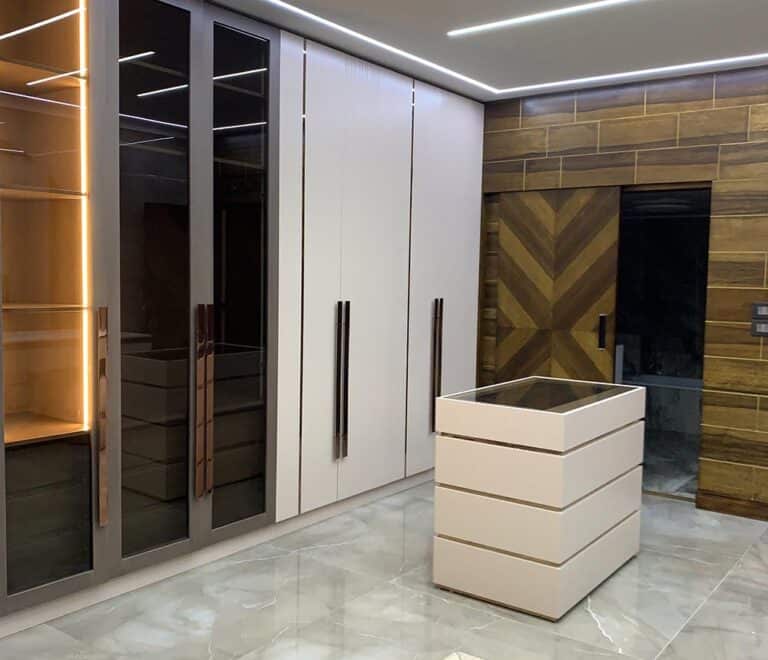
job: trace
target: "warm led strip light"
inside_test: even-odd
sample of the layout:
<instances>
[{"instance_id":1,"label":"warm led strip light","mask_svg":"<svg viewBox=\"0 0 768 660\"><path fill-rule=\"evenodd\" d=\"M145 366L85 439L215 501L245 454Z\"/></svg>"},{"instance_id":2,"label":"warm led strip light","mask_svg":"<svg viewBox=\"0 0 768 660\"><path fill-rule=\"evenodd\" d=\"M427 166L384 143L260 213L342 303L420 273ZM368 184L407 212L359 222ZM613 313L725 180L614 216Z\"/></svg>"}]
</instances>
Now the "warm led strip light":
<instances>
[{"instance_id":1,"label":"warm led strip light","mask_svg":"<svg viewBox=\"0 0 768 660\"><path fill-rule=\"evenodd\" d=\"M80 93L80 154L81 176L81 273L82 319L83 409L83 425L86 429L91 427L91 373L92 369L90 307L91 303L90 265L89 178L88 114L87 110L88 82L82 77L79 81ZM79 0L79 69L85 72L87 65L87 49L86 0Z\"/></svg>"},{"instance_id":2,"label":"warm led strip light","mask_svg":"<svg viewBox=\"0 0 768 660\"><path fill-rule=\"evenodd\" d=\"M269 69L265 68L261 68L259 69L255 69L238 72L216 76L213 77L213 80L216 81L232 79L265 72Z\"/></svg>"},{"instance_id":3,"label":"warm led strip light","mask_svg":"<svg viewBox=\"0 0 768 660\"><path fill-rule=\"evenodd\" d=\"M83 12L83 8L82 3L80 7L44 20L16 30L0 35L0 41L20 35L34 30L57 22Z\"/></svg>"},{"instance_id":4,"label":"warm led strip light","mask_svg":"<svg viewBox=\"0 0 768 660\"><path fill-rule=\"evenodd\" d=\"M26 83L27 86L34 86L57 80L64 78L73 77L81 77L86 74L86 69L78 69L76 70L47 77L32 81Z\"/></svg>"},{"instance_id":5,"label":"warm led strip light","mask_svg":"<svg viewBox=\"0 0 768 660\"><path fill-rule=\"evenodd\" d=\"M531 14L452 30L448 32L446 36L457 37L471 35L489 31L507 28L587 12L593 11L642 0L599 0L594 2L590 2Z\"/></svg>"},{"instance_id":6,"label":"warm led strip light","mask_svg":"<svg viewBox=\"0 0 768 660\"><path fill-rule=\"evenodd\" d=\"M388 44L280 0L262 0L267 3L308 19L391 53L412 61L496 95L518 93L603 82L607 82L637 77L683 72L704 69L715 69L725 67L735 67L741 64L751 64L768 59L768 52L722 59L705 61L625 72L579 78L518 87L498 88Z\"/></svg>"}]
</instances>

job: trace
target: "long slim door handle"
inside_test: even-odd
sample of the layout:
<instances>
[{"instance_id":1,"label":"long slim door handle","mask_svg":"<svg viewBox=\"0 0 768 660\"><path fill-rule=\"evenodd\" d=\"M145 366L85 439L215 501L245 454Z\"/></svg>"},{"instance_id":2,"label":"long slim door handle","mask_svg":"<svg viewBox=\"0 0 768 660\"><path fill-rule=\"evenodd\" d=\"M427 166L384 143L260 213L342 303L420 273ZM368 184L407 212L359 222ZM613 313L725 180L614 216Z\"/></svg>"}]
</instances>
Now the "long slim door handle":
<instances>
[{"instance_id":1,"label":"long slim door handle","mask_svg":"<svg viewBox=\"0 0 768 660\"><path fill-rule=\"evenodd\" d=\"M200 304L196 307L195 330L195 441L194 472L195 494L197 498L202 498L205 494L206 442L207 413L206 402L206 369L207 335L208 330L206 305Z\"/></svg>"},{"instance_id":2,"label":"long slim door handle","mask_svg":"<svg viewBox=\"0 0 768 660\"><path fill-rule=\"evenodd\" d=\"M351 320L351 301L346 301L344 305L344 369L343 386L342 449L341 453L343 459L349 456L349 386L350 364L350 342Z\"/></svg>"},{"instance_id":3,"label":"long slim door handle","mask_svg":"<svg viewBox=\"0 0 768 660\"><path fill-rule=\"evenodd\" d=\"M430 426L433 433L436 429L436 401L438 394L437 371L438 373L438 338L439 316L440 298L434 298L432 306L432 325L431 348L430 398L431 404L430 410L431 418Z\"/></svg>"},{"instance_id":4,"label":"long slim door handle","mask_svg":"<svg viewBox=\"0 0 768 660\"><path fill-rule=\"evenodd\" d=\"M337 460L341 458L342 405L342 380L343 376L342 367L343 339L344 335L343 330L343 301L338 301L336 305L335 350L335 381L334 404L334 432L333 445L334 459Z\"/></svg>"},{"instance_id":5,"label":"long slim door handle","mask_svg":"<svg viewBox=\"0 0 768 660\"><path fill-rule=\"evenodd\" d=\"M98 483L98 523L102 528L109 523L108 457L108 370L108 342L109 336L108 307L98 307L97 312L97 401Z\"/></svg>"},{"instance_id":6,"label":"long slim door handle","mask_svg":"<svg viewBox=\"0 0 768 660\"><path fill-rule=\"evenodd\" d=\"M599 314L598 341L598 350L607 350L607 314Z\"/></svg>"},{"instance_id":7,"label":"long slim door handle","mask_svg":"<svg viewBox=\"0 0 768 660\"><path fill-rule=\"evenodd\" d=\"M215 383L214 374L215 352L215 306L210 304L206 306L207 331L205 380L206 386L206 429L205 438L206 448L205 487L207 492L212 493L214 486L214 416L215 412L214 387Z\"/></svg>"}]
</instances>

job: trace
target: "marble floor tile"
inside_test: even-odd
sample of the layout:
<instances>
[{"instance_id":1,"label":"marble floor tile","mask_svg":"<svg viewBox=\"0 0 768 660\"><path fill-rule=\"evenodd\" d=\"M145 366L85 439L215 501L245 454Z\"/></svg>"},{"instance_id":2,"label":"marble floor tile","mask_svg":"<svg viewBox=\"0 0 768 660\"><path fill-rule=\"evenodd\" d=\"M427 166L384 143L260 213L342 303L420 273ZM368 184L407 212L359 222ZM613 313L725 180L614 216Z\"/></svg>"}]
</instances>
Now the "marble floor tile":
<instances>
[{"instance_id":1,"label":"marble floor tile","mask_svg":"<svg viewBox=\"0 0 768 660\"><path fill-rule=\"evenodd\" d=\"M643 545L668 553L689 557L695 552L702 552L706 554L720 554L738 558L768 530L768 523L695 509L692 503L648 495L643 498L641 541Z\"/></svg>"},{"instance_id":2,"label":"marble floor tile","mask_svg":"<svg viewBox=\"0 0 768 660\"><path fill-rule=\"evenodd\" d=\"M44 624L5 638L0 641L0 658L6 660L112 660L108 654L93 650L89 646L50 626Z\"/></svg>"}]
</instances>

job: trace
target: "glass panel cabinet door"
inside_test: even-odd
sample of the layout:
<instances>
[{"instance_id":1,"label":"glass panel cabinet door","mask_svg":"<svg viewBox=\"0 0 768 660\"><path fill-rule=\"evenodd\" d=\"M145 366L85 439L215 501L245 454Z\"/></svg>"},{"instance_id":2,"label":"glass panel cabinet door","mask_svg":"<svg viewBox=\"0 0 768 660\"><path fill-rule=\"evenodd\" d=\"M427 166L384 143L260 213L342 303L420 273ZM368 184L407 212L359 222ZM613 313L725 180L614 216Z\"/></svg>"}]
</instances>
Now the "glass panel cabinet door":
<instances>
[{"instance_id":1,"label":"glass panel cabinet door","mask_svg":"<svg viewBox=\"0 0 768 660\"><path fill-rule=\"evenodd\" d=\"M267 446L266 404L267 308L267 127L269 41L230 28L214 25L214 75L213 79L214 123L214 305L213 310L214 362L213 487L212 506L213 527L219 527L266 511Z\"/></svg>"},{"instance_id":2,"label":"glass panel cabinet door","mask_svg":"<svg viewBox=\"0 0 768 660\"><path fill-rule=\"evenodd\" d=\"M189 536L188 472L190 301L189 128L190 13L156 0L120 0L120 236L122 436L122 554L127 557Z\"/></svg>"},{"instance_id":3,"label":"glass panel cabinet door","mask_svg":"<svg viewBox=\"0 0 768 660\"><path fill-rule=\"evenodd\" d=\"M85 0L37 0L33 2L3 2L0 17L0 240L2 251L3 436L5 451L7 574L9 595L90 570L93 565L91 492L91 388L90 375L91 325L88 272L89 218L86 159Z\"/></svg>"}]
</instances>

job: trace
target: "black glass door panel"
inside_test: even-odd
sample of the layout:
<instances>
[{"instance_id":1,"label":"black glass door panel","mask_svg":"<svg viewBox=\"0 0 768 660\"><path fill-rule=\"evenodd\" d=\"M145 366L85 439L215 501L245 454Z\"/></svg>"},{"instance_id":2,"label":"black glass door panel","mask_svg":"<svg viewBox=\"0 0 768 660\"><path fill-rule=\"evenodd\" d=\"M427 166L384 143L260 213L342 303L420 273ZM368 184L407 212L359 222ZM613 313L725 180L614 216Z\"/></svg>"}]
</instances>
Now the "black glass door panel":
<instances>
[{"instance_id":1,"label":"black glass door panel","mask_svg":"<svg viewBox=\"0 0 768 660\"><path fill-rule=\"evenodd\" d=\"M188 496L190 247L188 126L189 106L190 16L186 11L155 0L121 0L120 7L120 181L122 437L122 533L124 557L187 537L189 532Z\"/></svg>"},{"instance_id":2,"label":"black glass door panel","mask_svg":"<svg viewBox=\"0 0 768 660\"><path fill-rule=\"evenodd\" d=\"M269 46L268 41L216 24L214 31L214 321L215 347L214 370L214 461L213 526L217 527L263 513L265 509L266 477L266 328L267 216L266 163L268 64Z\"/></svg>"}]
</instances>

